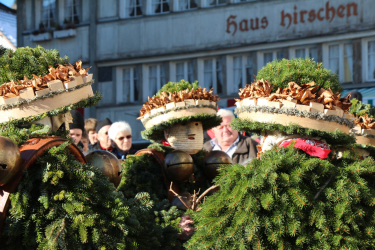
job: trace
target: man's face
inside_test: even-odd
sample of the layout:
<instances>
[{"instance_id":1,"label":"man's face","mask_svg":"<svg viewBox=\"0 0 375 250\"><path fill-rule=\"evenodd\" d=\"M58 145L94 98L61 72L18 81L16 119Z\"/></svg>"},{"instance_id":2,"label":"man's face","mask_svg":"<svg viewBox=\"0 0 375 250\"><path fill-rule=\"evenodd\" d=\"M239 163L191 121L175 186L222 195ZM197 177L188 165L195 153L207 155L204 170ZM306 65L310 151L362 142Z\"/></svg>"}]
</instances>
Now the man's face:
<instances>
[{"instance_id":1,"label":"man's face","mask_svg":"<svg viewBox=\"0 0 375 250\"><path fill-rule=\"evenodd\" d=\"M79 143L82 137L82 130L77 128L73 128L75 129L70 129L70 136L73 140L76 145Z\"/></svg>"},{"instance_id":2,"label":"man's face","mask_svg":"<svg viewBox=\"0 0 375 250\"><path fill-rule=\"evenodd\" d=\"M230 125L232 118L229 116L222 118L222 122L219 126L212 129L220 145L230 145L237 139L238 135L238 131L236 130L232 130L231 126Z\"/></svg>"},{"instance_id":3,"label":"man's face","mask_svg":"<svg viewBox=\"0 0 375 250\"><path fill-rule=\"evenodd\" d=\"M98 140L101 146L105 149L107 149L111 147L111 141L108 135L108 131L111 125L105 125L107 126L103 126L99 131L97 135Z\"/></svg>"},{"instance_id":4,"label":"man's face","mask_svg":"<svg viewBox=\"0 0 375 250\"><path fill-rule=\"evenodd\" d=\"M97 136L97 134L95 130L90 130L88 133L89 140L92 145L96 143L98 141Z\"/></svg>"},{"instance_id":5,"label":"man's face","mask_svg":"<svg viewBox=\"0 0 375 250\"><path fill-rule=\"evenodd\" d=\"M165 136L166 140L170 143L173 148L177 150L181 150L189 154L194 154L203 148L203 127L202 123L198 121L188 123L187 125L177 124L172 127L167 131L165 131Z\"/></svg>"}]
</instances>

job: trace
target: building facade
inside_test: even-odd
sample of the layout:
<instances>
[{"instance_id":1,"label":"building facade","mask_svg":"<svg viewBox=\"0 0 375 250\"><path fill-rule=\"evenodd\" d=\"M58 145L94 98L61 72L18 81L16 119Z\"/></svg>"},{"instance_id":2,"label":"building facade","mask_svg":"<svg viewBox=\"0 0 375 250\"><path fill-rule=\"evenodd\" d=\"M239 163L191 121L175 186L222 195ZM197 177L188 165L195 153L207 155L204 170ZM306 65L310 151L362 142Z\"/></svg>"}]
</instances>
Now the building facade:
<instances>
[{"instance_id":1,"label":"building facade","mask_svg":"<svg viewBox=\"0 0 375 250\"><path fill-rule=\"evenodd\" d=\"M139 132L144 128L137 119L142 104L166 82L184 79L190 81L198 80L202 87L212 88L222 98L218 105L225 107L233 103L233 98L237 96L238 89L251 82L259 69L274 59L301 57L311 57L338 75L345 89L358 89L364 93L364 102L373 104L375 97L371 91L375 84L375 16L371 10L375 9L375 1L363 0L267 0L261 1L247 0L18 0L18 46L35 46L39 44L46 48L57 48L62 55L68 55L73 63L81 59L86 66L93 66L92 71L96 80L95 89L104 95L98 106L85 113L85 117L108 118L115 120L125 120L131 124L135 143L143 142Z\"/></svg>"},{"instance_id":2,"label":"building facade","mask_svg":"<svg viewBox=\"0 0 375 250\"><path fill-rule=\"evenodd\" d=\"M6 48L10 49L15 50L17 45L17 17L16 10L13 9L8 7L1 3L0 4L0 45Z\"/></svg>"}]
</instances>

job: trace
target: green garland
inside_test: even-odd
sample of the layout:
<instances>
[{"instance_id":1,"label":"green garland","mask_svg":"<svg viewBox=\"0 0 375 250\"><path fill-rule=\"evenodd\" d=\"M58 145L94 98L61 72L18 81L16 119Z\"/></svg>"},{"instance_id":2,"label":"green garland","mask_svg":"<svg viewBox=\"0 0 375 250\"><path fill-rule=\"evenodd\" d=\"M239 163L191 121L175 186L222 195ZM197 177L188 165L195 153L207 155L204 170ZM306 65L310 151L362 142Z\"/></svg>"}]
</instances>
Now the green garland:
<instances>
[{"instance_id":1,"label":"green garland","mask_svg":"<svg viewBox=\"0 0 375 250\"><path fill-rule=\"evenodd\" d=\"M83 108L91 106L95 106L102 98L102 95L99 93L95 93L94 96L84 99L76 103L59 108L52 110L46 112L38 115L26 117L19 119L8 121L9 122L0 123L0 126L8 126L11 124L15 126L19 126L25 124L32 123L32 122L44 119L45 117L56 116L67 113L71 110L74 110L78 108Z\"/></svg>"},{"instance_id":2,"label":"green garland","mask_svg":"<svg viewBox=\"0 0 375 250\"><path fill-rule=\"evenodd\" d=\"M217 126L222 122L222 118L218 116L214 115L204 114L198 114L196 115L173 119L161 123L141 132L142 138L153 141L159 141L163 139L164 139L164 131L169 128L177 124L186 124L193 121L198 121L202 122L204 131Z\"/></svg>"},{"instance_id":3,"label":"green garland","mask_svg":"<svg viewBox=\"0 0 375 250\"><path fill-rule=\"evenodd\" d=\"M61 90L51 92L46 95L40 96L34 96L33 98L25 100L23 99L16 103L6 105L2 105L0 106L0 110L12 109L12 108L21 106L22 105L26 103L27 103L30 105L34 104L32 102L42 99L45 99L50 98L63 93L71 92L86 86L91 85L94 83L94 80L93 80L86 83L79 85L78 85L75 87L67 89L59 89Z\"/></svg>"},{"instance_id":4,"label":"green garland","mask_svg":"<svg viewBox=\"0 0 375 250\"><path fill-rule=\"evenodd\" d=\"M320 120L328 121L338 123L342 125L348 126L350 128L354 127L354 122L350 120L343 118L340 117L336 115L327 115L323 113L317 112L301 111L295 108L287 108L289 109L265 106L261 106L255 105L257 106L247 106L235 109L235 114L239 115L240 113L245 112L258 112L272 114L282 114L299 117Z\"/></svg>"},{"instance_id":5,"label":"green garland","mask_svg":"<svg viewBox=\"0 0 375 250\"><path fill-rule=\"evenodd\" d=\"M355 137L344 133L338 130L333 133L328 132L309 128L304 128L297 124L293 124L286 126L279 124L274 123L274 124L270 123L252 122L246 120L242 120L237 118L232 121L231 125L233 129L240 131L250 132L254 132L259 134L263 131L276 131L283 132L289 135L294 134L298 134L302 136L316 137L320 137L326 140L327 143L333 145L346 145L355 143Z\"/></svg>"}]
</instances>

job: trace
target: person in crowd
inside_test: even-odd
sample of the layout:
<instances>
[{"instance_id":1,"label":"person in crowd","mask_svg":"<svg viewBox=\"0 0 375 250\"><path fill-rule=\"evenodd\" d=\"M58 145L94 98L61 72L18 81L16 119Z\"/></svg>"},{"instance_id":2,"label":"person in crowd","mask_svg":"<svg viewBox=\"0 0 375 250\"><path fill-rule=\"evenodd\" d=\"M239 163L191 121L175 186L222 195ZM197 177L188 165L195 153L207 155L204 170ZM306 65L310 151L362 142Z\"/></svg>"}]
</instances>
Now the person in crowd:
<instances>
[{"instance_id":1,"label":"person in crowd","mask_svg":"<svg viewBox=\"0 0 375 250\"><path fill-rule=\"evenodd\" d=\"M83 148L82 150L84 154L87 154L89 149L89 139L87 133L85 133L87 132L83 133L81 140L82 144L83 144Z\"/></svg>"},{"instance_id":2,"label":"person in crowd","mask_svg":"<svg viewBox=\"0 0 375 250\"><path fill-rule=\"evenodd\" d=\"M228 154L232 159L233 163L241 163L248 159L256 158L257 154L256 142L249 137L241 135L237 130L232 130L230 123L235 117L232 111L221 109L217 113L217 115L222 117L222 123L218 126L212 129L215 135L215 138L207 142L203 145L203 149L208 152L219 150L224 152Z\"/></svg>"},{"instance_id":3,"label":"person in crowd","mask_svg":"<svg viewBox=\"0 0 375 250\"><path fill-rule=\"evenodd\" d=\"M96 127L98 120L94 118L90 118L86 120L85 121L85 127L84 127L86 132L88 136L89 142L89 146L88 144L89 149L92 149L93 145L98 142L97 136Z\"/></svg>"},{"instance_id":4,"label":"person in crowd","mask_svg":"<svg viewBox=\"0 0 375 250\"><path fill-rule=\"evenodd\" d=\"M73 120L73 122L71 123L69 123L70 135L75 144L83 148L83 145L81 141L82 135L84 132L84 121L83 117L79 111L75 110L71 110L70 112L72 116Z\"/></svg>"},{"instance_id":5,"label":"person in crowd","mask_svg":"<svg viewBox=\"0 0 375 250\"><path fill-rule=\"evenodd\" d=\"M111 140L108 135L108 131L112 124L111 120L107 118L101 121L98 121L96 128L98 142L93 145L92 150L105 150L111 152L113 151L113 148L111 144Z\"/></svg>"},{"instance_id":6,"label":"person in crowd","mask_svg":"<svg viewBox=\"0 0 375 250\"><path fill-rule=\"evenodd\" d=\"M126 159L127 154L133 154L137 151L132 149L131 150L132 144L132 135L131 128L129 124L123 121L119 121L121 122L116 122L112 124L108 131L108 135L109 137L112 141L112 147L115 149L111 152L116 155L118 159Z\"/></svg>"}]
</instances>

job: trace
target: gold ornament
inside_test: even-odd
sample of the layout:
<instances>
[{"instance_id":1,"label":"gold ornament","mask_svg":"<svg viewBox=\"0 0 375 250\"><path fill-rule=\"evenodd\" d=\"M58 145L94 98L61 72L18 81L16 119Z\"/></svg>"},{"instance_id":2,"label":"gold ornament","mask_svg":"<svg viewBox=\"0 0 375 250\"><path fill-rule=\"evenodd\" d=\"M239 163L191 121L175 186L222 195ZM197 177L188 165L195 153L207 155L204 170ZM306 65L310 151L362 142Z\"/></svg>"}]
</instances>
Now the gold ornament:
<instances>
[{"instance_id":1,"label":"gold ornament","mask_svg":"<svg viewBox=\"0 0 375 250\"><path fill-rule=\"evenodd\" d=\"M193 160L191 156L185 152L180 150L176 150L166 155L164 166L164 170L167 175L171 181L182 182L189 179L188 178L193 174L194 167Z\"/></svg>"},{"instance_id":2,"label":"gold ornament","mask_svg":"<svg viewBox=\"0 0 375 250\"><path fill-rule=\"evenodd\" d=\"M115 155L111 153L106 151L98 150L99 151L94 151L88 154L86 157L87 162L99 168L104 175L108 177L110 182L114 184L115 188L116 186L117 188L120 183L122 175L122 169L120 161L119 161Z\"/></svg>"},{"instance_id":3,"label":"gold ornament","mask_svg":"<svg viewBox=\"0 0 375 250\"><path fill-rule=\"evenodd\" d=\"M0 186L2 186L10 182L21 169L22 165L22 160L20 154L19 148L8 138L0 136Z\"/></svg>"},{"instance_id":4,"label":"gold ornament","mask_svg":"<svg viewBox=\"0 0 375 250\"><path fill-rule=\"evenodd\" d=\"M204 169L203 167L204 172L208 178L213 179L218 175L217 169L222 165L227 165L232 164L232 160L225 152L221 151L210 151L205 157L205 162Z\"/></svg>"}]
</instances>

